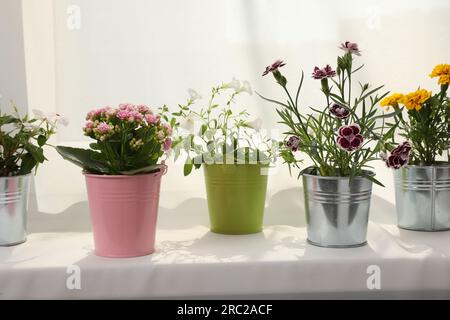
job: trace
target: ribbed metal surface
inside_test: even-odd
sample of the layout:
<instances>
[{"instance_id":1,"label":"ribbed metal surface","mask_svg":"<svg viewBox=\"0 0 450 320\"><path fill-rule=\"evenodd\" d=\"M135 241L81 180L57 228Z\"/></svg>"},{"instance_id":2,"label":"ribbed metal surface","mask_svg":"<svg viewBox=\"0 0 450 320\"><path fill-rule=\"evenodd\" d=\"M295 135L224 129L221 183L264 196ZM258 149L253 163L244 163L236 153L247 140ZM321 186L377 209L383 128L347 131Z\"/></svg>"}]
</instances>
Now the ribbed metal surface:
<instances>
[{"instance_id":1,"label":"ribbed metal surface","mask_svg":"<svg viewBox=\"0 0 450 320\"><path fill-rule=\"evenodd\" d=\"M303 174L303 183L305 199L305 208L307 221L308 241L317 246L342 248L360 246L366 243L368 221L372 188L372 182L363 178L356 178L351 181L347 178L341 177L323 177L307 174Z\"/></svg>"},{"instance_id":2,"label":"ribbed metal surface","mask_svg":"<svg viewBox=\"0 0 450 320\"><path fill-rule=\"evenodd\" d=\"M25 176L11 177L0 177L0 246L8 246L24 242L26 238L26 228L27 206L29 183L29 175Z\"/></svg>"},{"instance_id":3,"label":"ribbed metal surface","mask_svg":"<svg viewBox=\"0 0 450 320\"><path fill-rule=\"evenodd\" d=\"M398 225L401 228L420 231L437 231L450 230L450 165L443 165L441 166L408 166L399 170L394 170L394 176Z\"/></svg>"},{"instance_id":4,"label":"ribbed metal surface","mask_svg":"<svg viewBox=\"0 0 450 320\"><path fill-rule=\"evenodd\" d=\"M371 190L353 193L344 193L344 192L337 194L334 192L311 191L310 198L319 203L339 204L343 204L358 203L365 202L371 198Z\"/></svg>"}]
</instances>

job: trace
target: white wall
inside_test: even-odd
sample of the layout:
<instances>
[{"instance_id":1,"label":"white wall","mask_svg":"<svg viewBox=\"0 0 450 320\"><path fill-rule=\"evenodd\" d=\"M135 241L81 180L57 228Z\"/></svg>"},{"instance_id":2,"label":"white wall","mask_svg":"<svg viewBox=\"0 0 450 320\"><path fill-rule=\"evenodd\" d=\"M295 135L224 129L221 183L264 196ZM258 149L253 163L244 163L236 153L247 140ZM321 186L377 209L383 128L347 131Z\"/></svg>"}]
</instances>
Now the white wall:
<instances>
[{"instance_id":1,"label":"white wall","mask_svg":"<svg viewBox=\"0 0 450 320\"><path fill-rule=\"evenodd\" d=\"M25 71L23 31L22 28L22 20L21 1L13 0L0 0L0 97L0 107L4 112L12 110L10 100L14 100L20 111L25 112L27 108L26 75Z\"/></svg>"},{"instance_id":2,"label":"white wall","mask_svg":"<svg viewBox=\"0 0 450 320\"><path fill-rule=\"evenodd\" d=\"M435 64L448 62L450 49L450 2L446 0L357 1L251 0L131 0L23 0L30 108L45 106L65 114L71 119L71 126L60 131L58 143L74 143L83 140L81 129L85 113L95 107L123 102L146 103L155 106L166 104L173 106L185 100L187 87L195 88L205 96L213 84L236 77L249 80L255 89L269 96L278 97L282 94L271 78L261 78L264 67L277 58L284 58L288 64L283 70L291 82L296 82L301 67L308 76L315 65L334 64L340 42L350 40L359 43L364 55L357 60L367 66L360 81L383 84L392 91L412 91L420 85L436 91L435 81L427 77ZM68 198L59 205L48 206L42 210L57 212L77 199L85 198L83 181L78 169L51 154L52 163L47 163L37 176L37 192L43 196L61 195L57 199ZM181 182L182 168L172 166L163 186L162 205L173 206L189 197L204 196L202 173L197 173ZM276 128L277 117L272 106L263 102L255 95L241 100L253 115L262 117L267 128ZM307 77L302 98L305 108L323 103L318 83ZM295 178L290 178L285 167L270 183L270 196L283 189L299 185ZM389 188L376 188L374 192L393 202L391 173L380 162L377 166L377 174ZM80 8L80 29L71 29L77 12L67 10Z\"/></svg>"}]
</instances>

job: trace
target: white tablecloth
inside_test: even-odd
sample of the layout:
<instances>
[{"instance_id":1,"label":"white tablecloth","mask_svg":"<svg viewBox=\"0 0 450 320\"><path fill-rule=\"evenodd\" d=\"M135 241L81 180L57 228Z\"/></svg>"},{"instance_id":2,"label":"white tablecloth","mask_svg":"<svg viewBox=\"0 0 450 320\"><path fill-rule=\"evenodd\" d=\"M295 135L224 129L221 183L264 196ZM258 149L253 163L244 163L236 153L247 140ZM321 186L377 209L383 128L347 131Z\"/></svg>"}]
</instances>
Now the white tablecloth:
<instances>
[{"instance_id":1,"label":"white tablecloth","mask_svg":"<svg viewBox=\"0 0 450 320\"><path fill-rule=\"evenodd\" d=\"M315 247L306 243L306 231L301 198L293 195L300 191L287 191L281 196L272 198L267 206L264 233L240 236L224 236L209 232L205 198L190 199L171 209L161 207L159 216L156 253L145 257L125 259L110 259L93 256L93 244L86 201L79 202L59 214L45 214L32 211L30 215L28 241L20 246L0 248L0 298L183 298L333 298L450 298L450 232L429 233L400 230L395 226L395 213L393 205L375 196L373 200L367 246L353 249L330 249ZM66 287L68 266L77 265L81 272L81 288L70 290ZM381 289L368 289L367 283L371 269L379 267Z\"/></svg>"}]
</instances>

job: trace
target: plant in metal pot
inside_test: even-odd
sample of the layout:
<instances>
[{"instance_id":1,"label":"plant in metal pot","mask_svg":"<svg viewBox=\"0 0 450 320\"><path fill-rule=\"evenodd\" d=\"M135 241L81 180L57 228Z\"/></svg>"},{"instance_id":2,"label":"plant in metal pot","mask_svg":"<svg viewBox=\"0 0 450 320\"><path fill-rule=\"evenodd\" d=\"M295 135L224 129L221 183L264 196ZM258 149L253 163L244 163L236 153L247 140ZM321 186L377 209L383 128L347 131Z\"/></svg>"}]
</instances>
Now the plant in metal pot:
<instances>
[{"instance_id":1,"label":"plant in metal pot","mask_svg":"<svg viewBox=\"0 0 450 320\"><path fill-rule=\"evenodd\" d=\"M44 154L44 148L48 143L49 138L56 133L57 124L67 124L67 120L58 114L45 114L39 110L34 110L34 118L28 115L20 116L15 104L13 107L14 113L3 113L0 109L0 232L0 246L12 245L24 242L26 238L26 224L29 181L30 174L37 171L38 166L47 160Z\"/></svg>"},{"instance_id":2,"label":"plant in metal pot","mask_svg":"<svg viewBox=\"0 0 450 320\"><path fill-rule=\"evenodd\" d=\"M225 83L212 88L210 97L206 104L199 106L200 95L193 90L189 89L190 97L185 105L179 105L179 111L173 114L180 119L180 128L179 133L183 141L175 151L175 158L179 157L182 151L187 155L184 167L184 174L189 175L193 168L197 169L203 166L204 170L208 204L212 232L227 234L244 234L260 232L262 228L267 182L267 169L273 159L275 141L267 138L260 129L261 123L260 118L249 122L249 115L245 109L237 107L235 101L242 93L252 93L249 83L234 79L229 83Z\"/></svg>"},{"instance_id":3,"label":"plant in metal pot","mask_svg":"<svg viewBox=\"0 0 450 320\"><path fill-rule=\"evenodd\" d=\"M432 71L429 77L437 77L440 90L435 93L422 88L408 94L394 93L381 101L382 106L396 111L395 119L399 128L399 135L403 141L393 148L387 149L383 156L387 166L394 169L394 176L396 192L396 203L398 222L399 227L407 229L429 231L450 230L450 100L447 92L450 82L450 64L439 64Z\"/></svg>"},{"instance_id":4,"label":"plant in metal pot","mask_svg":"<svg viewBox=\"0 0 450 320\"><path fill-rule=\"evenodd\" d=\"M173 142L171 137L175 120L169 120L167 107L163 107L157 113L145 105L122 104L117 107L105 107L89 112L86 117L86 123L83 129L85 135L95 140L87 149L58 146L57 150L63 158L81 167L85 176L94 235L96 255L111 257L127 257L147 255L154 251L155 234L161 178L168 168L162 160L171 149Z\"/></svg>"},{"instance_id":5,"label":"plant in metal pot","mask_svg":"<svg viewBox=\"0 0 450 320\"><path fill-rule=\"evenodd\" d=\"M299 177L303 175L303 184L305 196L305 204L308 226L308 242L321 246L334 247L347 247L365 244L372 186L372 182L382 185L375 177L369 162L378 159L379 152L391 141L396 126L389 127L385 126L385 119L394 116L395 111L389 114L378 114L377 105L388 93L380 93L383 86L373 87L366 83L355 82L354 76L363 69L363 65L355 67L355 56L361 55L358 45L347 41L340 46L345 53L337 58L337 64L335 68L328 64L321 68L315 66L311 77L320 84L324 99L324 107L310 107L312 112L305 114L300 108L300 94L304 79L303 71L296 92L289 91L287 78L279 70L286 64L280 60L267 67L262 76L272 74L286 96L286 100L271 99L261 96L265 100L275 105L281 123L287 128L285 147L280 154L290 167L300 168L297 154L302 153L309 157L313 165L299 172Z\"/></svg>"}]
</instances>

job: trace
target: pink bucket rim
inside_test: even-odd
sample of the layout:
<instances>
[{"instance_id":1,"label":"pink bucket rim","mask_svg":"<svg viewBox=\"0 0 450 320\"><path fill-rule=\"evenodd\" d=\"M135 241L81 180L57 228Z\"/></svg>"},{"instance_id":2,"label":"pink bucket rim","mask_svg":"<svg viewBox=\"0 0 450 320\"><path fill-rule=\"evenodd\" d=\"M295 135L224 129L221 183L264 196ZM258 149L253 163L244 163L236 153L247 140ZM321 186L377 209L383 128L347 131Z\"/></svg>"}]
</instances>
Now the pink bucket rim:
<instances>
[{"instance_id":1,"label":"pink bucket rim","mask_svg":"<svg viewBox=\"0 0 450 320\"><path fill-rule=\"evenodd\" d=\"M160 171L158 172L147 173L143 174L129 175L113 175L99 174L95 174L89 173L85 171L82 171L82 174L86 177L96 178L105 179L123 179L136 177L147 176L152 176L160 174L161 176L166 174L167 172L168 166L164 164L159 164Z\"/></svg>"}]
</instances>

